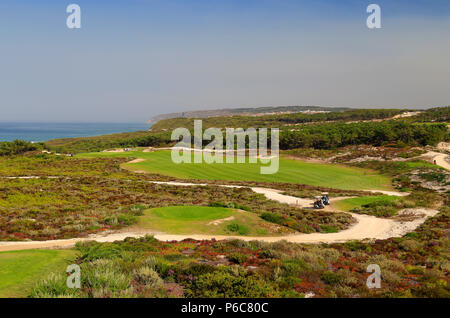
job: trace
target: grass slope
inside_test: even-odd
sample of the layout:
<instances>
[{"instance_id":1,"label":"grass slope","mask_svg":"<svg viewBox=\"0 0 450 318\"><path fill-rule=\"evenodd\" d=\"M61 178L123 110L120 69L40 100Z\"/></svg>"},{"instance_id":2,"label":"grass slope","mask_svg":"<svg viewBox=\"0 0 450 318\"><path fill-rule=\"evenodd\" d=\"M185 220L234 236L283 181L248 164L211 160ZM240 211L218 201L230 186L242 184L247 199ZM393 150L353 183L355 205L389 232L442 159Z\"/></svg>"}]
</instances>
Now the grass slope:
<instances>
[{"instance_id":1,"label":"grass slope","mask_svg":"<svg viewBox=\"0 0 450 318\"><path fill-rule=\"evenodd\" d=\"M146 210L143 216L139 217L137 226L146 229L150 229L171 234L199 234L222 235L251 235L256 236L260 235L273 234L282 228L261 219L254 213L220 207L186 206L171 206L169 207L157 208ZM219 220L216 224L212 222Z\"/></svg>"},{"instance_id":2,"label":"grass slope","mask_svg":"<svg viewBox=\"0 0 450 318\"><path fill-rule=\"evenodd\" d=\"M338 165L309 163L298 160L280 158L280 165L279 170L276 174L268 175L260 174L260 164L237 163L231 164L210 164L202 163L198 164L190 163L176 164L172 162L170 151L158 151L154 152L104 153L91 153L79 155L82 157L133 157L145 159L145 161L132 164L125 164L124 167L136 171L145 171L151 173L156 173L179 178L190 179L219 180L246 181L279 182L314 185L347 190L375 189L384 190L390 189L390 179L371 170Z\"/></svg>"},{"instance_id":3,"label":"grass slope","mask_svg":"<svg viewBox=\"0 0 450 318\"><path fill-rule=\"evenodd\" d=\"M24 250L26 251L0 252L0 297L22 297L27 296L32 287L37 281L46 277L50 272L63 270L71 261L75 259L76 251L72 250Z\"/></svg>"}]
</instances>

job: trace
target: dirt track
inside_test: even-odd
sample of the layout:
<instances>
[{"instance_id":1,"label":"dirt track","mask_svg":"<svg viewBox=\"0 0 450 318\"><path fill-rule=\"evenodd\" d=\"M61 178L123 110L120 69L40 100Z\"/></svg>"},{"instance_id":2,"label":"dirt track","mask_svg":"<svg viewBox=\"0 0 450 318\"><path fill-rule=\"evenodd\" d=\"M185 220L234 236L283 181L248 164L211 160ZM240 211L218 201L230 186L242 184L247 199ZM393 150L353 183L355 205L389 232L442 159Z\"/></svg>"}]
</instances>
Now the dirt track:
<instances>
[{"instance_id":1,"label":"dirt track","mask_svg":"<svg viewBox=\"0 0 450 318\"><path fill-rule=\"evenodd\" d=\"M430 151L423 155L423 157L431 158L430 159L436 162L434 163L448 170L450 170L450 163L446 160L450 157L449 156L443 153L431 151Z\"/></svg>"},{"instance_id":2,"label":"dirt track","mask_svg":"<svg viewBox=\"0 0 450 318\"><path fill-rule=\"evenodd\" d=\"M439 211L426 209L410 209L404 212L412 212L422 216L413 221L405 222L401 222L389 219L382 219L372 216L356 214L351 214L358 222L348 229L337 233L294 234L285 236L264 237L231 236L209 235L175 235L160 233L156 233L153 231L138 231L128 232L126 231L104 235L95 235L88 238L80 238L64 240L42 241L14 242L0 242L0 251L6 251L45 248L66 248L73 247L77 242L93 240L100 242L111 242L124 239L128 237L138 238L147 235L154 235L155 238L162 241L180 241L185 239L208 240L214 239L218 240L233 239L233 238L248 241L254 240L268 242L274 242L282 240L295 243L330 243L343 242L351 240L376 239L386 239L392 237L400 237L416 228L425 221L427 217L434 216Z\"/></svg>"}]
</instances>

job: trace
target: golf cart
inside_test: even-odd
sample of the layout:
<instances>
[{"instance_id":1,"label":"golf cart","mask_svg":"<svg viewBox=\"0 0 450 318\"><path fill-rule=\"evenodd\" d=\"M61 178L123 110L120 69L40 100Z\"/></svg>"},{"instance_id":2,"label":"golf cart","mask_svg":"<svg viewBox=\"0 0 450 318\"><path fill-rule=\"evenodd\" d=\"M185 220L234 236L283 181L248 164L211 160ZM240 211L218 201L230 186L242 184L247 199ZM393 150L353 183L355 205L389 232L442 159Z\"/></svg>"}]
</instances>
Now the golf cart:
<instances>
[{"instance_id":1,"label":"golf cart","mask_svg":"<svg viewBox=\"0 0 450 318\"><path fill-rule=\"evenodd\" d=\"M314 209L324 209L325 207L324 202L323 204L322 198L321 196L317 196L316 198L315 196L315 200L313 205L314 207Z\"/></svg>"},{"instance_id":2,"label":"golf cart","mask_svg":"<svg viewBox=\"0 0 450 318\"><path fill-rule=\"evenodd\" d=\"M324 205L329 205L329 200L328 193L323 193L321 199Z\"/></svg>"}]
</instances>

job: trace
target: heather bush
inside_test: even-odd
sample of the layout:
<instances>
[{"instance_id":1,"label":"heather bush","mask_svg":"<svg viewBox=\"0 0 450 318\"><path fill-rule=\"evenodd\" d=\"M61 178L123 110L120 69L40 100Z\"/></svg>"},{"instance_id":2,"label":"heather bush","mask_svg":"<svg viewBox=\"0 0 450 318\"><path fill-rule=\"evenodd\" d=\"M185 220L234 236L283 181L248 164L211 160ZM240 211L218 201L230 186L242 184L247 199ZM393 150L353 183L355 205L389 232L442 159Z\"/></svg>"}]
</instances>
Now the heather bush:
<instances>
[{"instance_id":1,"label":"heather bush","mask_svg":"<svg viewBox=\"0 0 450 318\"><path fill-rule=\"evenodd\" d=\"M228 231L232 232L236 232L240 234L241 235L245 235L249 233L249 230L247 226L233 222L233 223L227 225L226 228Z\"/></svg>"},{"instance_id":2,"label":"heather bush","mask_svg":"<svg viewBox=\"0 0 450 318\"><path fill-rule=\"evenodd\" d=\"M344 283L344 278L342 275L329 271L322 273L320 277L323 282L330 285L337 285L342 283L343 281Z\"/></svg>"},{"instance_id":3,"label":"heather bush","mask_svg":"<svg viewBox=\"0 0 450 318\"><path fill-rule=\"evenodd\" d=\"M422 246L422 244L416 240L404 240L399 243L400 248L407 251L415 251L419 250Z\"/></svg>"},{"instance_id":4,"label":"heather bush","mask_svg":"<svg viewBox=\"0 0 450 318\"><path fill-rule=\"evenodd\" d=\"M203 275L192 281L187 284L186 295L187 297L224 298L250 298L273 297L278 295L278 292L270 283L266 282L255 275L245 275L236 276L230 273L220 271Z\"/></svg>"},{"instance_id":5,"label":"heather bush","mask_svg":"<svg viewBox=\"0 0 450 318\"><path fill-rule=\"evenodd\" d=\"M143 266L134 271L132 276L135 281L140 284L144 285L149 288L154 289L159 289L163 287L163 280L157 275L159 274L149 267L145 266Z\"/></svg>"},{"instance_id":6,"label":"heather bush","mask_svg":"<svg viewBox=\"0 0 450 318\"><path fill-rule=\"evenodd\" d=\"M246 262L247 261L249 257L245 254L235 252L237 253L231 253L228 257L229 260L237 264L242 264Z\"/></svg>"}]
</instances>

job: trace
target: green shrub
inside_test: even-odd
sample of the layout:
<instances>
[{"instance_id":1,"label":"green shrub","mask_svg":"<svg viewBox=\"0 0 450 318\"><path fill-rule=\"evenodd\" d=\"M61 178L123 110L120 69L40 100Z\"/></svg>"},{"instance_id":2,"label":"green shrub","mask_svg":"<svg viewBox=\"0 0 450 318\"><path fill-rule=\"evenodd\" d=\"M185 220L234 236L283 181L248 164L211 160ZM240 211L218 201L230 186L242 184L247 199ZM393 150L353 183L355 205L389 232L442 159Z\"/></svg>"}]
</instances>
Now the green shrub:
<instances>
[{"instance_id":1,"label":"green shrub","mask_svg":"<svg viewBox=\"0 0 450 318\"><path fill-rule=\"evenodd\" d=\"M276 297L278 294L277 290L271 284L266 282L255 275L242 275L238 276L222 271L203 275L188 283L186 290L186 296L189 297L216 298L249 298Z\"/></svg>"},{"instance_id":2,"label":"green shrub","mask_svg":"<svg viewBox=\"0 0 450 318\"><path fill-rule=\"evenodd\" d=\"M211 273L215 271L215 267L208 264L204 264L195 262L192 262L184 271L185 276L186 275L192 275L195 277L209 273Z\"/></svg>"},{"instance_id":3,"label":"green shrub","mask_svg":"<svg viewBox=\"0 0 450 318\"><path fill-rule=\"evenodd\" d=\"M241 264L245 263L248 259L249 257L245 254L239 253L235 252L237 253L232 253L228 255L228 259L232 262L236 263L237 264Z\"/></svg>"},{"instance_id":4,"label":"green shrub","mask_svg":"<svg viewBox=\"0 0 450 318\"><path fill-rule=\"evenodd\" d=\"M411 233L407 233L405 236L405 237L412 238L418 238L419 236L420 235L416 232L409 232Z\"/></svg>"},{"instance_id":5,"label":"green shrub","mask_svg":"<svg viewBox=\"0 0 450 318\"><path fill-rule=\"evenodd\" d=\"M233 202L226 203L220 202L213 202L208 205L211 207L221 207L239 209L244 210L250 212L251 212L251 208L247 206L243 205Z\"/></svg>"},{"instance_id":6,"label":"green shrub","mask_svg":"<svg viewBox=\"0 0 450 318\"><path fill-rule=\"evenodd\" d=\"M260 217L265 220L269 222L278 224L282 224L283 222L284 221L282 216L278 214L269 212L263 212Z\"/></svg>"},{"instance_id":7,"label":"green shrub","mask_svg":"<svg viewBox=\"0 0 450 318\"><path fill-rule=\"evenodd\" d=\"M80 242L76 244L76 247L82 254L81 258L87 261L91 261L99 259L109 259L120 258L122 255L122 250L119 245L111 243L106 243L102 244L98 242Z\"/></svg>"},{"instance_id":8,"label":"green shrub","mask_svg":"<svg viewBox=\"0 0 450 318\"><path fill-rule=\"evenodd\" d=\"M286 289L290 289L294 288L294 286L301 283L302 281L300 278L291 276L287 276L282 278L279 284L281 288Z\"/></svg>"},{"instance_id":9,"label":"green shrub","mask_svg":"<svg viewBox=\"0 0 450 318\"><path fill-rule=\"evenodd\" d=\"M322 273L320 277L322 281L329 285L337 285L343 282L344 281L344 277L336 273L329 271Z\"/></svg>"},{"instance_id":10,"label":"green shrub","mask_svg":"<svg viewBox=\"0 0 450 318\"><path fill-rule=\"evenodd\" d=\"M127 226L131 225L135 223L137 219L135 215L130 214L126 213L128 214L121 214L117 215L117 221L122 225L127 225Z\"/></svg>"},{"instance_id":11,"label":"green shrub","mask_svg":"<svg viewBox=\"0 0 450 318\"><path fill-rule=\"evenodd\" d=\"M230 223L232 224L227 225L227 227L226 227L228 231L234 232L238 232L239 230L239 224L235 223Z\"/></svg>"},{"instance_id":12,"label":"green shrub","mask_svg":"<svg viewBox=\"0 0 450 318\"><path fill-rule=\"evenodd\" d=\"M336 227L332 226L324 225L322 225L320 226L323 232L328 233L337 233L338 231L338 229Z\"/></svg>"},{"instance_id":13,"label":"green shrub","mask_svg":"<svg viewBox=\"0 0 450 318\"><path fill-rule=\"evenodd\" d=\"M67 276L63 275L60 273L51 273L47 278L37 283L34 287L31 292L30 297L35 298L46 298L69 297L67 298L77 297L78 289L72 289L67 286Z\"/></svg>"},{"instance_id":14,"label":"green shrub","mask_svg":"<svg viewBox=\"0 0 450 318\"><path fill-rule=\"evenodd\" d=\"M407 251L415 251L419 250L422 246L422 244L417 241L412 239L407 239L409 240L404 240L399 243L400 248Z\"/></svg>"},{"instance_id":15,"label":"green shrub","mask_svg":"<svg viewBox=\"0 0 450 318\"><path fill-rule=\"evenodd\" d=\"M247 226L241 224L235 223L231 223L226 226L226 229L231 232L237 232L241 235L247 235L249 232L249 230Z\"/></svg>"},{"instance_id":16,"label":"green shrub","mask_svg":"<svg viewBox=\"0 0 450 318\"><path fill-rule=\"evenodd\" d=\"M159 276L157 272L156 272L151 268L147 266L143 266L133 272L133 279L138 283L144 285L149 288L154 289L158 289L162 288L164 283L163 281Z\"/></svg>"},{"instance_id":17,"label":"green shrub","mask_svg":"<svg viewBox=\"0 0 450 318\"><path fill-rule=\"evenodd\" d=\"M367 246L366 244L358 241L349 241L345 243L344 242L344 246L348 248L353 251L362 250L366 250Z\"/></svg>"},{"instance_id":18,"label":"green shrub","mask_svg":"<svg viewBox=\"0 0 450 318\"><path fill-rule=\"evenodd\" d=\"M304 272L307 267L307 265L302 260L298 259L289 259L287 260L283 260L282 269L286 276L297 276Z\"/></svg>"},{"instance_id":19,"label":"green shrub","mask_svg":"<svg viewBox=\"0 0 450 318\"><path fill-rule=\"evenodd\" d=\"M31 143L26 141L20 140L14 140L16 141L8 142L0 142L0 156L5 156L18 155L31 151L42 150L43 148L43 144L41 143Z\"/></svg>"},{"instance_id":20,"label":"green shrub","mask_svg":"<svg viewBox=\"0 0 450 318\"><path fill-rule=\"evenodd\" d=\"M131 275L125 272L122 272L120 266L112 260L106 259L98 259L88 263L83 263L81 266L81 270L82 286L91 290L92 292L99 291L104 295L108 295L113 298L118 292L126 290L130 287L131 279Z\"/></svg>"}]
</instances>

